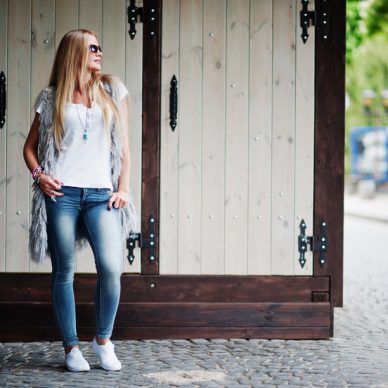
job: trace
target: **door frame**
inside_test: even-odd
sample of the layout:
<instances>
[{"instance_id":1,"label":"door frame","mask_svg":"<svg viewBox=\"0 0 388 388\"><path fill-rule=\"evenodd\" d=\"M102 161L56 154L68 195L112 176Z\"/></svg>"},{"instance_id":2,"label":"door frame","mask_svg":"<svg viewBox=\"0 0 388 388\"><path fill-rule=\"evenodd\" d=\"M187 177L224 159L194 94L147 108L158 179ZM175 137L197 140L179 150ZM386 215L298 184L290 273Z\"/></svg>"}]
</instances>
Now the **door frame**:
<instances>
[{"instance_id":1,"label":"door frame","mask_svg":"<svg viewBox=\"0 0 388 388\"><path fill-rule=\"evenodd\" d=\"M314 203L313 207L314 235L319 236L320 222L323 218L327 223L329 243L328 259L322 268L319 262L319 253L314 253L313 276L329 276L331 280L330 291L330 299L335 307L343 306L343 225L344 211L343 207L344 193L344 139L345 117L345 50L346 2L342 0L338 2L324 2L329 16L328 39L323 39L324 31L320 25L315 26L315 78L314 157ZM148 26L144 26L143 42L144 46L143 57L144 68L143 83L143 128L142 213L142 234L149 235L148 218L151 214L156 216L156 248L155 263L150 263L146 254L142 255L141 274L159 274L159 247L160 171L161 91L162 1L145 0L144 5L152 3L159 13L157 36L151 37ZM316 0L314 9L320 14L323 2Z\"/></svg>"}]
</instances>

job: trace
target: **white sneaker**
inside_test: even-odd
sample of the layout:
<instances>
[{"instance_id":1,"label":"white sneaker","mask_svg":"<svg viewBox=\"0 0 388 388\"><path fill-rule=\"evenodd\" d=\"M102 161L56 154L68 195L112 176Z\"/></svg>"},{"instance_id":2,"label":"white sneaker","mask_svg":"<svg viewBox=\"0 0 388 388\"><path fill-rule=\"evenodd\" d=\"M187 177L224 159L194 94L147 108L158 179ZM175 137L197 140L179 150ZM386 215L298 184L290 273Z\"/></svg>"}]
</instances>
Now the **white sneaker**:
<instances>
[{"instance_id":1,"label":"white sneaker","mask_svg":"<svg viewBox=\"0 0 388 388\"><path fill-rule=\"evenodd\" d=\"M66 354L65 360L67 369L73 372L89 371L90 369L89 363L86 361L82 354L82 353L78 347L74 347L68 354Z\"/></svg>"},{"instance_id":2,"label":"white sneaker","mask_svg":"<svg viewBox=\"0 0 388 388\"><path fill-rule=\"evenodd\" d=\"M122 366L120 361L117 358L114 351L114 344L110 341L103 345L98 345L94 337L92 345L93 350L98 356L100 360L101 367L106 370L111 371L116 371L120 370Z\"/></svg>"}]
</instances>

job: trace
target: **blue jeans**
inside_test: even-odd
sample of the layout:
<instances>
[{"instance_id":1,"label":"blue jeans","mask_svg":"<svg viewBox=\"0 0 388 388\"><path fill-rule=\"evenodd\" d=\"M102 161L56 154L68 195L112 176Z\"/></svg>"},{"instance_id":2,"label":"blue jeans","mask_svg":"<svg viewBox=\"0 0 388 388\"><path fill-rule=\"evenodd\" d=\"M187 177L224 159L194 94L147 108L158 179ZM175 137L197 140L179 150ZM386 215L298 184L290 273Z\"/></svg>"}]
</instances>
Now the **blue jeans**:
<instances>
[{"instance_id":1,"label":"blue jeans","mask_svg":"<svg viewBox=\"0 0 388 388\"><path fill-rule=\"evenodd\" d=\"M61 191L64 195L55 198L56 202L45 196L47 219L48 245L52 263L52 301L55 313L63 338L63 346L73 346L78 344L76 325L76 317L73 284L76 261L76 230L80 227L84 230L93 251L98 277L95 294L96 326L96 336L101 339L110 338L120 298L120 279L122 271L123 243L118 209L108 210L108 203L111 193L110 189L96 189L62 186Z\"/></svg>"}]
</instances>

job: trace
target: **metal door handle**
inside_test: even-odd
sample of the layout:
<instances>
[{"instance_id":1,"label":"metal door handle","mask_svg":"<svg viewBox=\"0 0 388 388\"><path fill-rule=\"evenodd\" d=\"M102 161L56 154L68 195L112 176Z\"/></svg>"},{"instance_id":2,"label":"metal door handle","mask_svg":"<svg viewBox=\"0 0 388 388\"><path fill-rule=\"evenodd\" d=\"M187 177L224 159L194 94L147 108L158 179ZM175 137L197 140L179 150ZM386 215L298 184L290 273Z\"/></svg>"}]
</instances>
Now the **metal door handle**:
<instances>
[{"instance_id":1,"label":"metal door handle","mask_svg":"<svg viewBox=\"0 0 388 388\"><path fill-rule=\"evenodd\" d=\"M0 76L0 129L4 128L6 113L6 79L5 75L3 71L1 71Z\"/></svg>"},{"instance_id":2,"label":"metal door handle","mask_svg":"<svg viewBox=\"0 0 388 388\"><path fill-rule=\"evenodd\" d=\"M170 83L170 105L169 109L170 115L170 125L173 131L175 130L177 123L178 98L177 87L177 79L175 75L173 75L173 76Z\"/></svg>"}]
</instances>

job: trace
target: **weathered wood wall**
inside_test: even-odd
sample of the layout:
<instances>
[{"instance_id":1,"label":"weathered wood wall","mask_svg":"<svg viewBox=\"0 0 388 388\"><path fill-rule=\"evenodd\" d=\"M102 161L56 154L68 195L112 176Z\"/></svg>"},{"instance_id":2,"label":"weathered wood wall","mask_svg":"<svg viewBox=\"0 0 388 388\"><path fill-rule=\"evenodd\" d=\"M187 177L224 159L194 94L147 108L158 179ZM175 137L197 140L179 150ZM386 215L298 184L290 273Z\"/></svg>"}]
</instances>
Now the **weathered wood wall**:
<instances>
[{"instance_id":1,"label":"weathered wood wall","mask_svg":"<svg viewBox=\"0 0 388 388\"><path fill-rule=\"evenodd\" d=\"M30 219L30 194L31 179L22 157L22 149L34 113L33 109L34 101L39 91L47 85L56 49L62 36L71 29L86 28L96 32L104 51L103 72L118 75L125 83L130 93L131 112L129 133L131 152L131 186L140 217L141 161L142 63L142 25L137 26L138 34L136 40L131 40L128 33L127 12L129 0L0 0L0 70L5 72L7 79L7 122L0 135L0 271L9 272L43 272L50 271L50 262L43 266L37 266L28 259L28 230ZM83 251L78 257L77 272L94 272L95 268L91 249ZM131 267L123 257L124 271L140 272L140 251L136 249L136 262Z\"/></svg>"}]
</instances>

